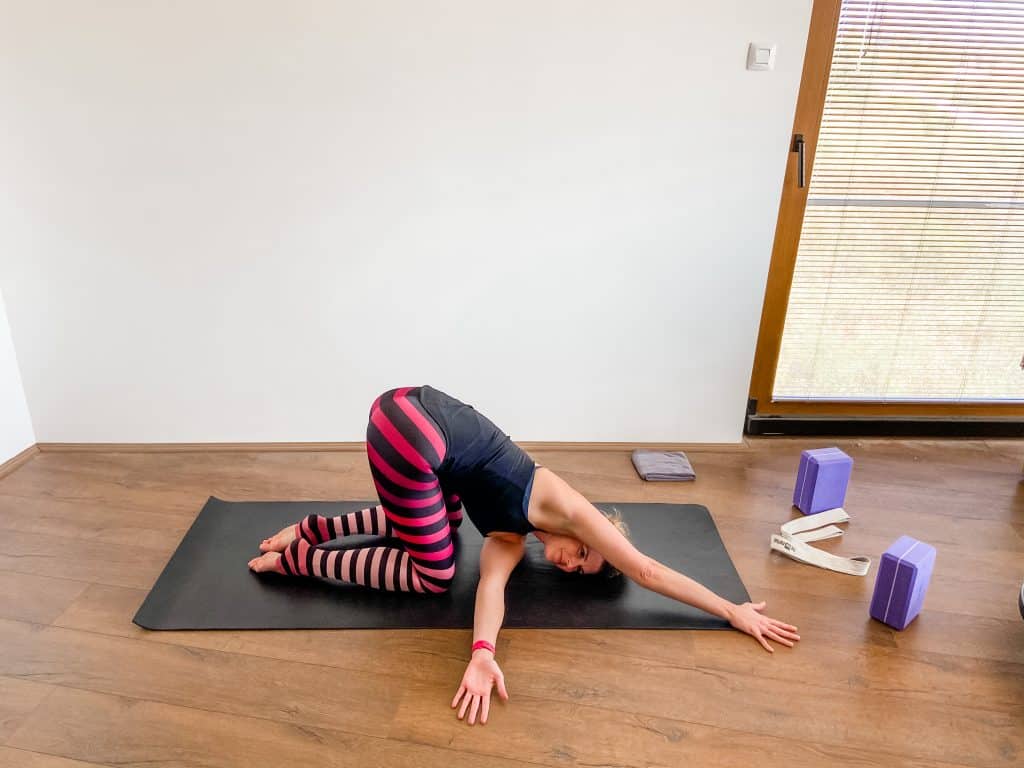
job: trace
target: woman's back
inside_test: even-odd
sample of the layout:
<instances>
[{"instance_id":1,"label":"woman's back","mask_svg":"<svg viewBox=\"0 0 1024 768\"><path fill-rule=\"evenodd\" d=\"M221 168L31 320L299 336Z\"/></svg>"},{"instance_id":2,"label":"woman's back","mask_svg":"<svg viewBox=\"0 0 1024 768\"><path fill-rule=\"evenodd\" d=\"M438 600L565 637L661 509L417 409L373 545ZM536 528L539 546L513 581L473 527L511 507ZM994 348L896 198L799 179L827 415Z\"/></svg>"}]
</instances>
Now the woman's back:
<instances>
[{"instance_id":1,"label":"woman's back","mask_svg":"<svg viewBox=\"0 0 1024 768\"><path fill-rule=\"evenodd\" d=\"M485 535L495 530L524 534L534 529L527 520L527 508L535 467L534 461L492 422L469 405L435 388L425 385L409 393L415 393L424 409L437 423L444 435L447 445L445 457L436 471L445 493L454 492L460 496L467 515L477 528Z\"/></svg>"}]
</instances>

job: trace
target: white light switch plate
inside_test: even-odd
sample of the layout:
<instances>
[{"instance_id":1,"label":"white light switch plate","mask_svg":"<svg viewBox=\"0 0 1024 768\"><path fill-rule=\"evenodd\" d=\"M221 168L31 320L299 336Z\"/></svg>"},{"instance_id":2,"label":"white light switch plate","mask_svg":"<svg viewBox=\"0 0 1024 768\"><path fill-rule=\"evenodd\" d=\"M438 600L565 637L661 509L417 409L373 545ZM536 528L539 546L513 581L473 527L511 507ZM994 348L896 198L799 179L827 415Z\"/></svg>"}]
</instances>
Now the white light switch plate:
<instances>
[{"instance_id":1,"label":"white light switch plate","mask_svg":"<svg viewBox=\"0 0 1024 768\"><path fill-rule=\"evenodd\" d=\"M763 70L773 70L774 68L776 53L776 45L772 44L758 43L750 43L748 48L747 69L756 71Z\"/></svg>"}]
</instances>

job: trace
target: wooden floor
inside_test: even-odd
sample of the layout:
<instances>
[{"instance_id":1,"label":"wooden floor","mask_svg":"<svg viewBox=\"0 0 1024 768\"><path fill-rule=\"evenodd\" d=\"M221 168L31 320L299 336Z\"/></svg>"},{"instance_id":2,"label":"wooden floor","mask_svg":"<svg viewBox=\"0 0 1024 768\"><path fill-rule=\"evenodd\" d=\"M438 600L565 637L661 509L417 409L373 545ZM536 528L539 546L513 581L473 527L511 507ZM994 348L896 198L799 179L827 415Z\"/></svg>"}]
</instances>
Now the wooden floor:
<instances>
[{"instance_id":1,"label":"wooden floor","mask_svg":"<svg viewBox=\"0 0 1024 768\"><path fill-rule=\"evenodd\" d=\"M921 617L901 634L867 618L875 567L866 579L825 572L768 553L768 535L791 516L790 501L799 452L824 441L765 439L741 449L691 452L699 480L692 484L645 484L635 476L626 452L534 451L534 455L595 501L691 501L709 506L750 593L769 603L769 613L799 625L803 638L797 649L768 655L751 640L735 632L505 631L497 655L506 675L512 702L494 707L488 726L468 728L447 709L468 657L469 631L303 631L150 633L131 624L132 616L209 494L229 499L368 499L373 490L364 455L357 453L40 454L0 483L0 765L64 768L91 765L230 766L280 764L327 766L760 766L1020 766L1024 764L1024 628L1016 599L1024 573L1024 441L844 441L856 464L846 506L853 519L845 539L820 545L833 551L877 557L899 534L910 534L938 547L936 569ZM252 530L253 544L268 533Z\"/></svg>"}]
</instances>

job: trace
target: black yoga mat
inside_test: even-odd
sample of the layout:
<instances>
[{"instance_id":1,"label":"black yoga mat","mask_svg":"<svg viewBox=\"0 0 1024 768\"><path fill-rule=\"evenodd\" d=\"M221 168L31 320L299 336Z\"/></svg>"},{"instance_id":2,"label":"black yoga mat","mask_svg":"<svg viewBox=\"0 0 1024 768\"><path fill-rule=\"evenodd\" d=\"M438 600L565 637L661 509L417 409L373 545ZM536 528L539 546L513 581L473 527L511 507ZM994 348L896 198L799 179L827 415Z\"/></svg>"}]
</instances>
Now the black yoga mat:
<instances>
[{"instance_id":1,"label":"black yoga mat","mask_svg":"<svg viewBox=\"0 0 1024 768\"><path fill-rule=\"evenodd\" d=\"M372 506L377 502L229 502L210 498L133 619L136 624L152 630L199 629L471 628L482 538L467 518L456 534L457 570L451 590L441 595L391 593L319 579L252 573L246 563L258 553L259 541L311 513L332 516ZM506 628L727 628L727 622L642 588L623 577L613 579L564 573L543 559L542 544L531 536L526 556L511 575L506 592ZM750 600L706 507L697 505L598 503L600 509L618 508L630 527L632 540L641 551L693 578L735 603ZM378 537L357 536L338 539L326 546L345 548L382 542Z\"/></svg>"}]
</instances>

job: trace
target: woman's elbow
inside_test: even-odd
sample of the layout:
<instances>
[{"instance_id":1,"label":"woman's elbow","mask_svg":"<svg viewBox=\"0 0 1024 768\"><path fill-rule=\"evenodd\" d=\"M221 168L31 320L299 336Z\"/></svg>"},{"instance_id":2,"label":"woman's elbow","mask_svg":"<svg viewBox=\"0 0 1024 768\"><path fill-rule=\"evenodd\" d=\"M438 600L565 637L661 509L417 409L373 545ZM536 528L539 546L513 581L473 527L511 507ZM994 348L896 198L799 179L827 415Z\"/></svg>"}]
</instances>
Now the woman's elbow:
<instances>
[{"instance_id":1,"label":"woman's elbow","mask_svg":"<svg viewBox=\"0 0 1024 768\"><path fill-rule=\"evenodd\" d=\"M631 571L630 575L633 581L645 588L652 589L657 581L660 564L655 560L645 556L641 561L637 563Z\"/></svg>"}]
</instances>

